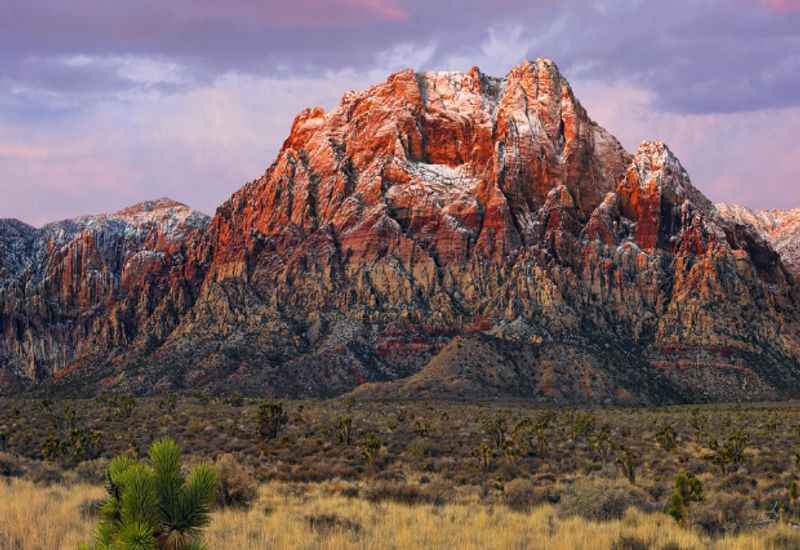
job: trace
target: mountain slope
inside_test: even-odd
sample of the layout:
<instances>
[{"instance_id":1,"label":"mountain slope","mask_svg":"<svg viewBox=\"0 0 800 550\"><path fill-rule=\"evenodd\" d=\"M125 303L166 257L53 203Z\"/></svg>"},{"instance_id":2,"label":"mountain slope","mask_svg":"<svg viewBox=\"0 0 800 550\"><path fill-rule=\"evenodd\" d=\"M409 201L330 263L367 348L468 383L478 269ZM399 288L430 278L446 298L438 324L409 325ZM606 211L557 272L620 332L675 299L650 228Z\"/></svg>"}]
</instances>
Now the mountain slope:
<instances>
[{"instance_id":1,"label":"mountain slope","mask_svg":"<svg viewBox=\"0 0 800 550\"><path fill-rule=\"evenodd\" d=\"M46 387L148 392L168 388L203 388L282 396L337 396L356 388L359 397L525 398L550 402L672 402L685 400L764 399L796 395L800 373L800 289L761 232L725 217L694 185L666 144L646 141L631 155L607 132L591 120L552 61L540 59L517 66L502 80L473 69L467 73L397 73L368 90L347 93L331 113L309 108L298 116L275 162L262 177L248 184L219 207L212 221L178 240L158 239L175 259L123 293L98 292L107 302L56 300L72 317L92 326L92 339L77 339L75 329L55 347L66 357L34 351L52 345L55 316L32 316L24 309L51 290L4 296L5 361L18 376L47 380ZM120 310L124 303L125 331L109 331ZM13 250L25 250L25 230L16 231ZM125 257L141 247L137 239L120 245Z\"/></svg>"}]
</instances>

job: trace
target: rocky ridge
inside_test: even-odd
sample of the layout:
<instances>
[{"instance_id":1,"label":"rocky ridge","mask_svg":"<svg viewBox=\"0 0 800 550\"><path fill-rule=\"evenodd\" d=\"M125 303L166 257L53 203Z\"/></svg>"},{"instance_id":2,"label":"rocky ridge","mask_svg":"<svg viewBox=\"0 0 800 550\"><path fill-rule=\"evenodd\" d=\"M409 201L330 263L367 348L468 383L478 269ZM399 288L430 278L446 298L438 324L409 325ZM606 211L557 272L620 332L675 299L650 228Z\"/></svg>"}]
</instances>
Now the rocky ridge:
<instances>
[{"instance_id":1,"label":"rocky ridge","mask_svg":"<svg viewBox=\"0 0 800 550\"><path fill-rule=\"evenodd\" d=\"M748 225L757 231L761 236L767 240L781 257L789 270L793 272L796 276L800 276L800 208L789 210L761 210L755 211L738 205L726 204L718 204L717 208L722 216L732 223Z\"/></svg>"},{"instance_id":2,"label":"rocky ridge","mask_svg":"<svg viewBox=\"0 0 800 550\"><path fill-rule=\"evenodd\" d=\"M207 228L176 221L167 233L184 235L175 242L150 222L147 238L125 241L123 256L155 252L169 257L120 294L110 282L94 294L106 302L66 300L64 285L86 295L86 276L48 276L31 291L22 283L65 263L63 253L14 276L1 295L3 339L0 363L24 385L41 379L50 388L96 388L142 392L197 387L280 396L337 396L354 390L359 397L523 398L548 402L631 403L780 398L794 395L800 379L800 296L797 283L762 233L723 214L692 184L686 170L663 142L646 142L632 155L590 118L553 62L539 59L514 67L504 79L489 77L475 68L466 73L397 73L370 89L347 93L335 110L307 109L298 118L271 168L220 206ZM28 243L41 248L24 228L3 230L12 237L0 252L25 259ZM63 310L69 311L71 331L53 336ZM44 297L52 305L47 315L31 314Z\"/></svg>"},{"instance_id":3,"label":"rocky ridge","mask_svg":"<svg viewBox=\"0 0 800 550\"><path fill-rule=\"evenodd\" d=\"M166 336L177 323L180 315L191 305L205 271L196 256L202 253L202 238L209 224L208 217L170 199L160 199L141 203L110 215L87 216L55 223L36 229L14 220L0 220L0 259L6 268L0 275L0 303L2 307L0 351L0 368L8 385L13 381L24 385L61 378L77 370L97 356L104 361L133 346L151 347Z\"/></svg>"}]
</instances>

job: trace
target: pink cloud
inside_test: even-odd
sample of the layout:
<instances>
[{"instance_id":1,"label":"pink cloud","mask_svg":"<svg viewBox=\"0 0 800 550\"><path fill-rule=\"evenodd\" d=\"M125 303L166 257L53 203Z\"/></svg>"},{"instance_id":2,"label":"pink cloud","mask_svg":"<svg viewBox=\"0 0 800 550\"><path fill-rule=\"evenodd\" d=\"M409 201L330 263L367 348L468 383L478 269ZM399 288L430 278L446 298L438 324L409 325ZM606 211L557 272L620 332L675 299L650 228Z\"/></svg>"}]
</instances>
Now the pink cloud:
<instances>
[{"instance_id":1,"label":"pink cloud","mask_svg":"<svg viewBox=\"0 0 800 550\"><path fill-rule=\"evenodd\" d=\"M0 159L4 158L23 159L41 159L47 157L49 153L48 149L43 148L22 146L18 145L0 143Z\"/></svg>"},{"instance_id":2,"label":"pink cloud","mask_svg":"<svg viewBox=\"0 0 800 550\"><path fill-rule=\"evenodd\" d=\"M758 2L767 7L774 12L781 13L800 11L800 0L760 0Z\"/></svg>"}]
</instances>

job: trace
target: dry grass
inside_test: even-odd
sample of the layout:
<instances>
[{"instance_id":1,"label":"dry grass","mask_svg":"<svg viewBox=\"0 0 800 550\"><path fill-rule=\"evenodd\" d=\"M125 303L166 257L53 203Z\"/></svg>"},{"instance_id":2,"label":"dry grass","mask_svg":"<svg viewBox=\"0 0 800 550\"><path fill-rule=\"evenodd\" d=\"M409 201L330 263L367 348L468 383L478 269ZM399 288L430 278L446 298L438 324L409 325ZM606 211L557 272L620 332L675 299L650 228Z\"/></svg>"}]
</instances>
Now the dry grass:
<instances>
[{"instance_id":1,"label":"dry grass","mask_svg":"<svg viewBox=\"0 0 800 550\"><path fill-rule=\"evenodd\" d=\"M51 550L61 548L77 549L78 544L86 541L94 523L93 519L82 517L81 508L84 503L101 498L106 494L103 488L85 485L40 487L30 482L12 479L6 483L0 477L0 550Z\"/></svg>"},{"instance_id":2,"label":"dry grass","mask_svg":"<svg viewBox=\"0 0 800 550\"><path fill-rule=\"evenodd\" d=\"M621 520L596 523L577 518L561 519L554 508L547 506L525 513L514 512L503 506L490 506L477 501L441 506L376 503L337 495L335 483L295 486L272 483L261 487L258 501L247 511L232 509L216 512L206 534L208 548L244 549L283 548L324 549L448 549L452 548L475 549L499 548L520 549L621 549L643 548L688 550L714 548L729 550L800 548L800 533L786 526L776 526L738 537L729 537L713 542L694 532L682 529L666 516L630 510ZM75 548L79 542L90 539L95 520L85 513L86 505L102 496L104 489L87 485L40 487L28 481L14 480L0 485L0 549L42 549Z\"/></svg>"}]
</instances>

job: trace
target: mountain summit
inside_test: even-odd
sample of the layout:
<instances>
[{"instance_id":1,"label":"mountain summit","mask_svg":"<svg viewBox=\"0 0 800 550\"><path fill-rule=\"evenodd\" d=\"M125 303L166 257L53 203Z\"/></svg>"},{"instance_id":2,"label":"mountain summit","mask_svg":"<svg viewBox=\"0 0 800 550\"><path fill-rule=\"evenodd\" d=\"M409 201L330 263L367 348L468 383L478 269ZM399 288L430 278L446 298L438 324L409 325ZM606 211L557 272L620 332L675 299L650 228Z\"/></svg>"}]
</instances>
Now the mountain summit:
<instances>
[{"instance_id":1,"label":"mountain summit","mask_svg":"<svg viewBox=\"0 0 800 550\"><path fill-rule=\"evenodd\" d=\"M475 67L466 73L401 71L369 90L347 93L332 112L312 108L300 113L271 168L219 207L212 221L171 203L132 207L92 225L79 222L65 234L13 224L0 225L0 305L0 387L46 387L65 392L111 390L143 392L195 387L281 396L334 396L353 391L360 397L522 398L550 402L637 403L776 398L794 395L800 379L800 288L761 230L723 214L694 185L674 154L661 142L646 142L632 155L590 118L553 62L541 58L516 67L503 79L486 76Z\"/></svg>"}]
</instances>

